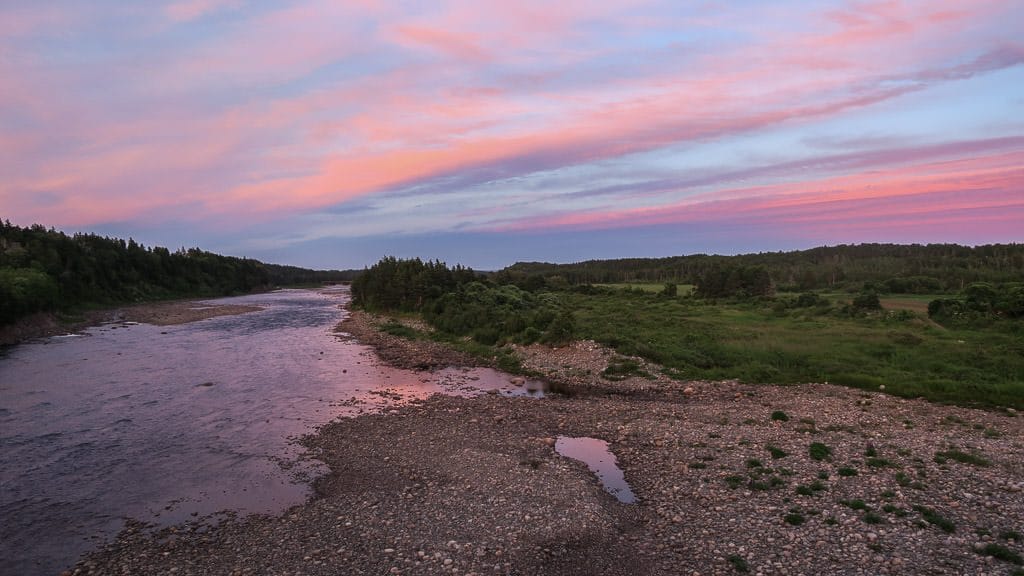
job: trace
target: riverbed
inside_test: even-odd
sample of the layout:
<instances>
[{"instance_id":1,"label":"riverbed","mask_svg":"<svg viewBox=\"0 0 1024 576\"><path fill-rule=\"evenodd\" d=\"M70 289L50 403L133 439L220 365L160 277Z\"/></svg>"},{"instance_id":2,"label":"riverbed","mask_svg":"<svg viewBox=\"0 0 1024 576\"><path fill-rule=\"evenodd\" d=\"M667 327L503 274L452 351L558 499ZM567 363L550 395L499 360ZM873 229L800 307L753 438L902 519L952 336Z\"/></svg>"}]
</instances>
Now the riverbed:
<instances>
[{"instance_id":1,"label":"riverbed","mask_svg":"<svg viewBox=\"0 0 1024 576\"><path fill-rule=\"evenodd\" d=\"M166 526L224 511L239 514L278 513L309 498L311 480L325 471L319 461L304 459L294 440L335 418L384 409L439 392L466 395L493 388L507 395L526 393L500 373L485 369L451 369L422 374L383 366L368 348L334 333L349 295L346 288L329 291L291 290L204 302L196 306L232 305L260 307L258 311L172 326L124 322L92 327L81 334L42 339L7 349L0 356L0 489L0 574L54 574L73 565L78 556L111 540L129 518Z\"/></svg>"}]
</instances>

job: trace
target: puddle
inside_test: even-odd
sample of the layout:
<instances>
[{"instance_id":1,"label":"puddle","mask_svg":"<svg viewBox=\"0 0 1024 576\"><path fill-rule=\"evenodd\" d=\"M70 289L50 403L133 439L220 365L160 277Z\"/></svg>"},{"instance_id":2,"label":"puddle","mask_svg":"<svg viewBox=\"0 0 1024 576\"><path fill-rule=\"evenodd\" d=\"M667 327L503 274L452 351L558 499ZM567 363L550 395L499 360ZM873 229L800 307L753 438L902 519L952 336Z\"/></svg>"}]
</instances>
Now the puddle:
<instances>
[{"instance_id":1,"label":"puddle","mask_svg":"<svg viewBox=\"0 0 1024 576\"><path fill-rule=\"evenodd\" d=\"M636 502L636 498L624 478L623 471L617 466L615 456L610 452L606 441L588 437L575 438L558 436L554 449L561 455L584 462L597 476L605 490L614 496L621 502L629 504Z\"/></svg>"}]
</instances>

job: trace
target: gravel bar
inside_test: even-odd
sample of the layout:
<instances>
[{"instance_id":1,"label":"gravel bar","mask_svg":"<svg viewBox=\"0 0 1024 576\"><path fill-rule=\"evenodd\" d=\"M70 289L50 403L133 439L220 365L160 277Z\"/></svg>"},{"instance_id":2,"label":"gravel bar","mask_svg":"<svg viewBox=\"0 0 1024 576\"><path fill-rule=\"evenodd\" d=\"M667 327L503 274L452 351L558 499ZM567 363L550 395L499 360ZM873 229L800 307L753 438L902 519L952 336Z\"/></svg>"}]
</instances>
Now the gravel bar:
<instances>
[{"instance_id":1,"label":"gravel bar","mask_svg":"<svg viewBox=\"0 0 1024 576\"><path fill-rule=\"evenodd\" d=\"M304 440L311 456L323 460L331 471L316 482L316 497L280 516L252 516L152 530L132 523L112 544L82 559L71 574L514 574L518 575L619 574L1015 574L1024 546L1024 419L1012 410L977 410L828 385L770 386L725 382L689 382L631 377L611 384L598 375L614 353L589 341L562 348L520 347L515 350L527 367L569 387L576 393L535 399L484 394L473 398L437 396L382 413L337 420ZM638 501L625 505L605 491L583 463L559 455L553 448L559 436L598 438L607 441ZM434 344L372 332L381 320L359 313L338 328L382 350L385 361L426 367L461 356Z\"/></svg>"}]
</instances>

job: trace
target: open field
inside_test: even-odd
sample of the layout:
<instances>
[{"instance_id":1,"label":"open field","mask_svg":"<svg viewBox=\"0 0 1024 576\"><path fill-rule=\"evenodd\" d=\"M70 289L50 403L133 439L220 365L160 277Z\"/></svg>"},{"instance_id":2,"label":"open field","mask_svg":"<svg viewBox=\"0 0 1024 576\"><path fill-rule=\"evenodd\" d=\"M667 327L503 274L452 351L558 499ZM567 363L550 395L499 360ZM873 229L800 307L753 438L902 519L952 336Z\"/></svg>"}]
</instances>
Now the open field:
<instances>
[{"instance_id":1,"label":"open field","mask_svg":"<svg viewBox=\"0 0 1024 576\"><path fill-rule=\"evenodd\" d=\"M928 303L919 298L888 298L885 311L854 318L831 308L784 308L771 301L710 304L690 298L665 298L625 292L608 294L566 294L563 301L575 314L578 337L605 343L623 354L639 356L662 365L672 376L682 379L735 379L756 383L829 382L867 389L882 389L893 394L961 404L996 405L1024 408L1024 340L1015 323L997 323L985 328L942 328L918 311Z\"/></svg>"},{"instance_id":2,"label":"open field","mask_svg":"<svg viewBox=\"0 0 1024 576\"><path fill-rule=\"evenodd\" d=\"M626 290L634 290L638 289L648 293L659 293L663 291L665 287L665 283L616 283L612 284L594 284L594 286L599 287ZM695 287L693 284L677 284L678 295L685 296L692 294Z\"/></svg>"}]
</instances>

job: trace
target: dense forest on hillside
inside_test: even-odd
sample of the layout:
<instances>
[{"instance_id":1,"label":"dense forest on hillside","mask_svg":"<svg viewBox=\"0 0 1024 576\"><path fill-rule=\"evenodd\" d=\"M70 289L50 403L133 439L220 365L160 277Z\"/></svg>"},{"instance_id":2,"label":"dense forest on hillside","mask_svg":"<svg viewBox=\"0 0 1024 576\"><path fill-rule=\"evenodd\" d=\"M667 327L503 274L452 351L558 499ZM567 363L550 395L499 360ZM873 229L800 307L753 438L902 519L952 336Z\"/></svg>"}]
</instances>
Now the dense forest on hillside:
<instances>
[{"instance_id":1,"label":"dense forest on hillside","mask_svg":"<svg viewBox=\"0 0 1024 576\"><path fill-rule=\"evenodd\" d=\"M586 284L639 282L698 284L712 272L724 268L763 268L771 278L777 290L790 292L825 289L836 290L859 290L868 282L879 292L898 293L955 293L976 282L1018 282L1024 279L1024 244L991 245L968 247L952 244L906 245L884 244L861 244L822 247L799 251L762 253L732 256L694 255L659 258L643 258L587 261L571 264L517 263L499 272L497 282L541 284L539 277L550 283Z\"/></svg>"},{"instance_id":2,"label":"dense forest on hillside","mask_svg":"<svg viewBox=\"0 0 1024 576\"><path fill-rule=\"evenodd\" d=\"M5 221L0 224L0 325L35 312L65 310L78 306L88 306L180 297L232 295L276 286L352 279L354 272L316 271L296 267L265 264L255 260L219 255L194 248L172 251L162 247L148 248L134 241L83 234L70 235L38 225L22 228Z\"/></svg>"}]
</instances>

